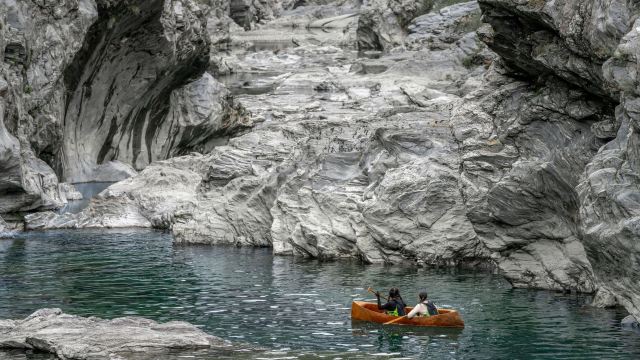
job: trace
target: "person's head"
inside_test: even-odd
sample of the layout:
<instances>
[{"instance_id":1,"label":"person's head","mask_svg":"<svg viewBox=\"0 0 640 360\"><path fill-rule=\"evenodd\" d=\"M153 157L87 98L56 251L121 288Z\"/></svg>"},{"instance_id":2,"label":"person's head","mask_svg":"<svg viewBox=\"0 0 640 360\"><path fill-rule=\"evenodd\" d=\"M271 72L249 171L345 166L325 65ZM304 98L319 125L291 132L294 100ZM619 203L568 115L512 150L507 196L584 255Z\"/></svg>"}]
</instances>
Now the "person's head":
<instances>
[{"instance_id":1,"label":"person's head","mask_svg":"<svg viewBox=\"0 0 640 360\"><path fill-rule=\"evenodd\" d=\"M423 291L419 293L419 296L420 302L426 301L428 299L428 295L426 291Z\"/></svg>"},{"instance_id":2,"label":"person's head","mask_svg":"<svg viewBox=\"0 0 640 360\"><path fill-rule=\"evenodd\" d=\"M398 288L397 288L394 287L389 290L389 297L391 298L395 298L400 297L400 293Z\"/></svg>"}]
</instances>

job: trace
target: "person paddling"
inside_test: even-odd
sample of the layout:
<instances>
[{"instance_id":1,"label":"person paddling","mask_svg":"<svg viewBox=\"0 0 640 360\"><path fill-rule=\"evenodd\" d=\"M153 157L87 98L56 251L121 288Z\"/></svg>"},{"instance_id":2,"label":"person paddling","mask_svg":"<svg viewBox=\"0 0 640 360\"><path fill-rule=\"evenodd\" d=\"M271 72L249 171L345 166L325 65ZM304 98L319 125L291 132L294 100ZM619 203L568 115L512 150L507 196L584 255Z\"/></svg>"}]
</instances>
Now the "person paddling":
<instances>
[{"instance_id":1,"label":"person paddling","mask_svg":"<svg viewBox=\"0 0 640 360\"><path fill-rule=\"evenodd\" d=\"M426 317L434 315L438 315L438 311L435 305L428 299L428 295L426 291L419 292L419 303L411 310L407 316L410 319L416 316L422 316Z\"/></svg>"},{"instance_id":2,"label":"person paddling","mask_svg":"<svg viewBox=\"0 0 640 360\"><path fill-rule=\"evenodd\" d=\"M387 302L383 306L381 303L380 293L376 292L375 294L377 298L378 308L380 310L385 310L388 315L399 316L405 316L405 309L406 305L403 300L401 296L398 288L391 288L389 292L389 297Z\"/></svg>"}]
</instances>

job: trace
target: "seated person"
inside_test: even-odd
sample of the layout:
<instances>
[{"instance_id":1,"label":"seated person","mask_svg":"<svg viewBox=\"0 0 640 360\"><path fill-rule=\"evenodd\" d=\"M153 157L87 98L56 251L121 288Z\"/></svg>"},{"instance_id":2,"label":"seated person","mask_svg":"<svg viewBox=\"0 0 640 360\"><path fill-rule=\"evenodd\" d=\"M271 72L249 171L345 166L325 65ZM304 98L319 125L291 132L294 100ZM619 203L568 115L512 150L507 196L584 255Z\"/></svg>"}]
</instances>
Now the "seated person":
<instances>
[{"instance_id":1,"label":"seated person","mask_svg":"<svg viewBox=\"0 0 640 360\"><path fill-rule=\"evenodd\" d=\"M435 305L428 299L428 295L426 291L424 291L419 293L419 303L411 310L407 316L407 318L412 318L416 316L422 316L426 317L434 315L438 315L438 311Z\"/></svg>"},{"instance_id":2,"label":"seated person","mask_svg":"<svg viewBox=\"0 0 640 360\"><path fill-rule=\"evenodd\" d=\"M378 309L385 310L388 315L401 316L405 316L405 309L406 305L400 296L399 289L395 288L391 288L389 292L389 297L387 301L384 305L381 304L380 295L378 291L376 294L378 305Z\"/></svg>"}]
</instances>

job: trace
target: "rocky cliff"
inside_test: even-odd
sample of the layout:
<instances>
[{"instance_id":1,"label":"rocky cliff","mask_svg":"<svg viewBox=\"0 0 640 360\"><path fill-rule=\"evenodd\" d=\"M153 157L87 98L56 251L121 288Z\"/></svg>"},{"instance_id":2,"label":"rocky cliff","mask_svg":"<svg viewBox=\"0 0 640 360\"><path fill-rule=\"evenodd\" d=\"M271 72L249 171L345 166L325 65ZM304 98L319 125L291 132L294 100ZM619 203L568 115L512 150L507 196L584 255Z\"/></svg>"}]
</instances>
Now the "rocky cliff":
<instances>
[{"instance_id":1,"label":"rocky cliff","mask_svg":"<svg viewBox=\"0 0 640 360\"><path fill-rule=\"evenodd\" d=\"M241 110L232 103L225 89L207 74L213 39L221 37L219 27L206 25L223 22L227 13L219 11L229 5L213 1L102 1L84 0L54 1L24 1L2 0L0 4L0 115L0 192L0 214L58 208L66 202L64 191L59 190L58 182L111 181L123 179L119 175L124 163L140 169L153 161L197 150L204 151L214 142L246 126Z\"/></svg>"},{"instance_id":2,"label":"rocky cliff","mask_svg":"<svg viewBox=\"0 0 640 360\"><path fill-rule=\"evenodd\" d=\"M637 72L639 47L637 42L640 10L640 6L634 1L606 1L590 0L538 1L480 0L484 18L491 26L483 31L487 42L513 69L512 74L524 76L532 82L539 82L543 79L560 79L586 94L581 99L590 99L601 106L601 111L579 120L584 128L581 134L599 139L580 150L580 161L565 156L563 168L574 167L568 174L559 177L570 185L564 192L572 197L570 214L574 224L572 232L584 246L596 280L601 290L598 300L602 304L619 302L627 307L636 317L640 317L640 280L636 274L640 263L638 248L638 212L640 208L638 186L639 167L636 135L638 128L638 112L635 105L638 101ZM584 104L574 109L581 112L589 108ZM567 203L558 197L552 197L557 204ZM548 98L543 105L555 102L556 98ZM579 137L574 134L572 138L576 141ZM546 84L544 92L551 87Z\"/></svg>"},{"instance_id":3,"label":"rocky cliff","mask_svg":"<svg viewBox=\"0 0 640 360\"><path fill-rule=\"evenodd\" d=\"M75 1L76 10L54 22L68 31L86 32L82 40L61 47L55 88L61 98L25 112L28 125L43 111L53 111L55 135L47 149L27 127L15 125L30 96L16 93L16 85L24 91L27 77L4 75L7 85L0 85L6 128L0 165L9 168L2 183L16 195L35 194L28 209L56 207L56 175L73 180L91 179L97 165L116 159L133 166L142 172L105 190L80 214L33 213L25 218L29 229L139 226L172 229L176 243L234 244L273 247L275 253L325 259L356 258L366 262L409 262L421 265L460 265L496 269L516 286L596 293L599 305L624 304L636 317L640 316L636 222L639 164L635 141L637 106L637 6L628 1L534 1L482 0L443 6L442 2L371 1L361 5L353 2L235 2L205 6L201 2L167 1L84 4ZM2 47L10 68L35 61L13 41ZM31 186L24 159L40 160L41 181ZM228 43L229 52L213 55L211 44ZM294 24L309 26L303 32L281 26Z\"/></svg>"}]
</instances>

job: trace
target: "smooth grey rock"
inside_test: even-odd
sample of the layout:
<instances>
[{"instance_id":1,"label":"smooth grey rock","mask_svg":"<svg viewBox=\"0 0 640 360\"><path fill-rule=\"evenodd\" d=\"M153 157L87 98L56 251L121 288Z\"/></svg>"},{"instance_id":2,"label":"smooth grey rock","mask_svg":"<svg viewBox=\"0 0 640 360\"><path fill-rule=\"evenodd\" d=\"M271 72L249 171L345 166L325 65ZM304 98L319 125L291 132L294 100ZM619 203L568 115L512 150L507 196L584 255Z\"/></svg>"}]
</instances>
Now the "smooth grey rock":
<instances>
[{"instance_id":1,"label":"smooth grey rock","mask_svg":"<svg viewBox=\"0 0 640 360\"><path fill-rule=\"evenodd\" d=\"M224 136L229 136L253 125L240 106L234 104L228 90L208 73L204 73L199 79L173 92L171 96L169 113L164 124L157 129L158 135L151 144L150 149L160 159L169 158L184 154L185 148L202 153L208 153Z\"/></svg>"},{"instance_id":2,"label":"smooth grey rock","mask_svg":"<svg viewBox=\"0 0 640 360\"><path fill-rule=\"evenodd\" d=\"M197 174L189 170L171 167L159 163L148 167L137 176L112 185L92 199L88 208L76 214L58 214L51 212L44 212L27 215L24 219L28 230L59 228L94 228L147 227L168 228L172 222L175 211L179 206L195 201L196 189L202 178Z\"/></svg>"},{"instance_id":3,"label":"smooth grey rock","mask_svg":"<svg viewBox=\"0 0 640 360\"><path fill-rule=\"evenodd\" d=\"M247 30L254 28L258 23L262 23L269 20L272 20L283 11L283 9L293 5L294 1L288 0L283 1L281 0L230 0L229 5L229 16L240 26Z\"/></svg>"},{"instance_id":4,"label":"smooth grey rock","mask_svg":"<svg viewBox=\"0 0 640 360\"><path fill-rule=\"evenodd\" d=\"M636 318L631 315L626 316L621 322L621 325L626 328L640 329L640 323Z\"/></svg>"},{"instance_id":5,"label":"smooth grey rock","mask_svg":"<svg viewBox=\"0 0 640 360\"><path fill-rule=\"evenodd\" d=\"M619 304L615 295L609 291L604 287L600 287L595 295L591 305L595 307L602 308L608 308L612 307L619 306Z\"/></svg>"},{"instance_id":6,"label":"smooth grey rock","mask_svg":"<svg viewBox=\"0 0 640 360\"><path fill-rule=\"evenodd\" d=\"M572 116L590 126L590 132L599 140L594 143L597 152L586 151L587 158L576 162L565 155L563 161L574 174L580 174L576 187L575 176L568 182L574 195L562 202L577 210L572 230L583 246L600 290L594 305L606 305L615 301L624 306L636 318L640 317L640 284L636 269L640 266L640 253L637 249L638 240L638 216L640 209L637 174L640 173L637 132L640 116L639 96L637 76L640 48L637 17L640 13L637 4L625 1L571 0L545 2L506 0L479 0L484 18L491 26L481 28L478 35L509 64L511 73L519 73L539 82L549 77L560 78L600 98L603 103L610 102L602 111L586 111L581 117L576 117L585 107L573 106Z\"/></svg>"},{"instance_id":7,"label":"smooth grey rock","mask_svg":"<svg viewBox=\"0 0 640 360\"><path fill-rule=\"evenodd\" d=\"M272 246L275 253L325 259L356 258L369 262L394 263L408 261L423 265L466 265L498 268L515 286L593 292L597 286L577 229L577 186L580 171L597 150L598 140L591 132L590 119L609 112L608 103L554 78L542 90L505 76L496 64L485 78L485 62L466 64L464 60L475 53L490 62L493 58L473 32L462 34L451 31L477 11L468 4L442 10L436 23L445 26L453 41L442 41L436 48L416 40L414 51L386 55L379 59L358 60L346 50L326 43L251 53L237 59L241 67L283 74L252 80L255 85L268 83L269 94L241 94L235 99L250 112L254 127L247 133L230 139L224 146L215 146L209 154L178 157L151 165L135 177L107 189L78 215L28 217L29 228L104 226L152 226L172 229L176 243ZM355 61L364 64L385 64L386 71L363 74L352 70Z\"/></svg>"},{"instance_id":8,"label":"smooth grey rock","mask_svg":"<svg viewBox=\"0 0 640 360\"><path fill-rule=\"evenodd\" d=\"M118 161L109 161L93 167L86 176L85 180L88 182L115 182L124 180L136 175L138 173L131 165Z\"/></svg>"},{"instance_id":9,"label":"smooth grey rock","mask_svg":"<svg viewBox=\"0 0 640 360\"><path fill-rule=\"evenodd\" d=\"M21 211L55 208L62 206L65 202L58 190L57 177L51 167L61 145L61 120L64 109L64 90L62 85L65 69L81 46L85 33L97 16L96 3L90 0L55 2L35 2L28 0L24 1L0 1L0 50L0 71L4 79L0 81L0 127L3 164L4 171L0 171L0 187L4 188L0 195L0 212Z\"/></svg>"},{"instance_id":10,"label":"smooth grey rock","mask_svg":"<svg viewBox=\"0 0 640 360\"><path fill-rule=\"evenodd\" d=\"M621 38L631 29L632 21L637 13L635 6L622 1L607 2L598 0L570 0L547 2L534 1L526 2L515 0L479 0L484 19L493 26L492 37L486 40L490 47L505 59L509 65L526 72L535 77L549 73L553 74L588 91L601 95L614 96L620 90L608 86L603 77L602 65L614 52Z\"/></svg>"},{"instance_id":11,"label":"smooth grey rock","mask_svg":"<svg viewBox=\"0 0 640 360\"><path fill-rule=\"evenodd\" d=\"M105 0L73 0L61 2L26 0L0 2L0 74L0 134L1 142L0 203L0 212L48 210L64 206L65 200L56 188L58 179L73 182L122 180L134 173L120 165L115 166L109 161L118 161L140 169L155 160L210 148L219 138L223 139L248 126L243 112L228 99L223 88L205 76L198 80L208 66L213 43L226 36L227 28L206 27L208 20L224 23L229 18L220 10L228 7L228 1L164 0L117 2Z\"/></svg>"},{"instance_id":12,"label":"smooth grey rock","mask_svg":"<svg viewBox=\"0 0 640 360\"><path fill-rule=\"evenodd\" d=\"M606 113L610 106L561 81L550 80L541 91L524 82L519 82L502 75L500 67L494 67L489 73L484 87L467 97L463 105L454 111L452 130L461 147L462 166L461 183L469 217L482 242L490 251L498 266L515 286L593 292L597 287L591 266L581 242L577 219L579 209L578 196L575 187L579 184L581 171L602 143L590 132L590 126L582 121L594 114Z\"/></svg>"},{"instance_id":13,"label":"smooth grey rock","mask_svg":"<svg viewBox=\"0 0 640 360\"><path fill-rule=\"evenodd\" d=\"M0 99L0 213L58 208L66 203L58 187L58 178L50 167L43 161L37 158L30 149L25 149L21 141L9 133L4 123L3 112L4 108L3 99Z\"/></svg>"},{"instance_id":14,"label":"smooth grey rock","mask_svg":"<svg viewBox=\"0 0 640 360\"><path fill-rule=\"evenodd\" d=\"M424 47L435 49L445 48L450 44L460 39L468 33L477 29L481 24L480 19L481 13L477 1L472 1L450 6L443 9L422 15L412 20L408 27L408 34L404 42L408 49L417 49Z\"/></svg>"},{"instance_id":15,"label":"smooth grey rock","mask_svg":"<svg viewBox=\"0 0 640 360\"><path fill-rule=\"evenodd\" d=\"M3 335L0 339L0 349L29 349L51 353L62 359L110 359L130 356L137 354L154 354L161 357L163 353L179 350L212 349L221 349L230 348L231 344L219 338L207 334L191 324L177 321L162 323L139 317L125 317L108 320L91 317L87 318L66 314L59 309L41 309L22 320L0 320L0 331Z\"/></svg>"},{"instance_id":16,"label":"smooth grey rock","mask_svg":"<svg viewBox=\"0 0 640 360\"><path fill-rule=\"evenodd\" d=\"M162 159L162 155L154 152L153 143L168 143L167 147L175 146L177 152L181 143L172 143L171 139L158 137L172 135L163 126L172 126L167 124L171 93L175 89L187 84L189 80L202 74L208 65L209 51L209 37L206 27L207 5L193 0L168 1L162 0L144 1L139 0L126 3L107 3L102 10L102 14L86 35L83 49L76 55L72 64L68 67L65 85L70 94L64 121L64 139L61 162L65 181L80 182L90 180L90 174L94 166L113 160L118 160L129 164L139 170L155 160ZM135 30L144 24L143 31Z\"/></svg>"},{"instance_id":17,"label":"smooth grey rock","mask_svg":"<svg viewBox=\"0 0 640 360\"><path fill-rule=\"evenodd\" d=\"M73 184L63 183L58 184L60 191L63 195L66 200L82 200L83 196L77 189Z\"/></svg>"},{"instance_id":18,"label":"smooth grey rock","mask_svg":"<svg viewBox=\"0 0 640 360\"><path fill-rule=\"evenodd\" d=\"M9 227L5 221L0 217L0 233L4 233L8 231L9 229Z\"/></svg>"},{"instance_id":19,"label":"smooth grey rock","mask_svg":"<svg viewBox=\"0 0 640 360\"><path fill-rule=\"evenodd\" d=\"M359 50L388 50L402 44L406 35L406 28L412 19L426 13L432 9L434 1L430 0L417 1L411 0L371 0L361 9L361 13L358 21L357 36L357 44Z\"/></svg>"}]
</instances>

